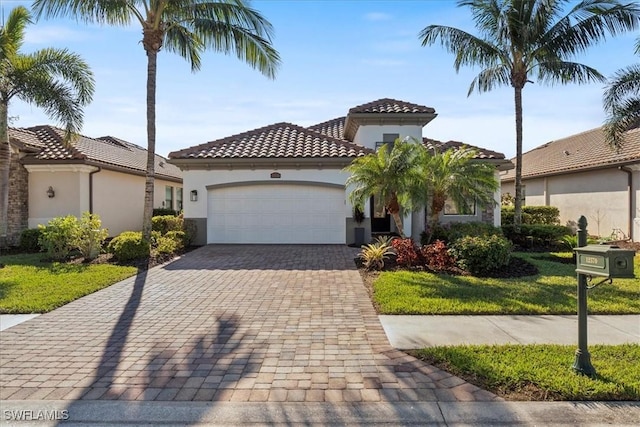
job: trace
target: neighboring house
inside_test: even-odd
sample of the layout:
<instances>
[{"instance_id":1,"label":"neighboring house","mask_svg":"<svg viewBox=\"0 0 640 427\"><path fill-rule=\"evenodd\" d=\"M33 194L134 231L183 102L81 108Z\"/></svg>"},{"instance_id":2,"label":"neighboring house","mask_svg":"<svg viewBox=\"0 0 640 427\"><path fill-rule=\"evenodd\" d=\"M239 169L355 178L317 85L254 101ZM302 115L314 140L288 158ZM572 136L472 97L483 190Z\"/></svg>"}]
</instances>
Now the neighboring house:
<instances>
[{"instance_id":1,"label":"neighboring house","mask_svg":"<svg viewBox=\"0 0 640 427\"><path fill-rule=\"evenodd\" d=\"M556 206L560 211L560 217L562 224L574 225L582 214L587 218L589 234L604 237L610 236L615 229L620 229L626 237L632 237L634 241L640 241L640 149L640 127L626 132L623 148L617 152L606 145L604 133L600 127L588 131L550 142L528 152L523 155L522 171L525 201L526 205ZM511 170L501 176L502 192L514 195L515 172Z\"/></svg>"},{"instance_id":2,"label":"neighboring house","mask_svg":"<svg viewBox=\"0 0 640 427\"><path fill-rule=\"evenodd\" d=\"M51 126L38 126L27 128L10 128L11 164L9 199L9 244L17 244L22 230L44 224L54 217L72 214L78 216L87 211L100 215L103 226L109 230L109 235L114 236L126 230L141 230L142 224L147 151L141 147L113 137L91 138L79 135L67 147L63 142L64 130ZM180 170L160 156L156 156L155 206L180 209L182 202L182 175Z\"/></svg>"},{"instance_id":3,"label":"neighboring house","mask_svg":"<svg viewBox=\"0 0 640 427\"><path fill-rule=\"evenodd\" d=\"M349 244L355 241L354 232L353 209L348 200L349 189L344 186L349 173L342 171L354 158L371 153L383 144L399 138L412 137L422 141L422 128L437 116L433 108L391 99L382 99L352 108L346 116L305 128L291 123L279 123L170 153L170 162L183 169L185 194L184 218L196 224L196 244L219 243L296 243ZM389 216L373 199L365 207L366 220L363 224L367 235L395 231ZM499 206L476 207L472 215L459 216L449 208L446 218L452 220L483 220L498 225L500 221ZM424 227L425 211L404 216L406 234L417 238ZM478 157L500 169L513 166L502 154L482 150ZM460 146L457 142L444 143L428 140L427 145ZM499 202L499 191L495 196Z\"/></svg>"}]
</instances>

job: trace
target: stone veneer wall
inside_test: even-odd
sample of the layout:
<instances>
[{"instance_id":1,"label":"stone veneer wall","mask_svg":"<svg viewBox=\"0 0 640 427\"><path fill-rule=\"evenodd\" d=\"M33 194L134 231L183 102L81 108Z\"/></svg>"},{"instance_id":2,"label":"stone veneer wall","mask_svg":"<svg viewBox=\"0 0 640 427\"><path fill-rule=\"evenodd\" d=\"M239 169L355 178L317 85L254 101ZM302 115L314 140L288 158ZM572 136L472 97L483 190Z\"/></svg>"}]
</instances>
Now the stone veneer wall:
<instances>
[{"instance_id":1,"label":"stone veneer wall","mask_svg":"<svg viewBox=\"0 0 640 427\"><path fill-rule=\"evenodd\" d=\"M28 172L25 167L21 164L17 153L12 153L10 167L9 190L8 213L8 226L7 243L11 246L18 245L21 232L28 227Z\"/></svg>"},{"instance_id":2,"label":"stone veneer wall","mask_svg":"<svg viewBox=\"0 0 640 427\"><path fill-rule=\"evenodd\" d=\"M494 223L494 209L493 205L488 205L482 208L482 222L488 224L493 225Z\"/></svg>"}]
</instances>

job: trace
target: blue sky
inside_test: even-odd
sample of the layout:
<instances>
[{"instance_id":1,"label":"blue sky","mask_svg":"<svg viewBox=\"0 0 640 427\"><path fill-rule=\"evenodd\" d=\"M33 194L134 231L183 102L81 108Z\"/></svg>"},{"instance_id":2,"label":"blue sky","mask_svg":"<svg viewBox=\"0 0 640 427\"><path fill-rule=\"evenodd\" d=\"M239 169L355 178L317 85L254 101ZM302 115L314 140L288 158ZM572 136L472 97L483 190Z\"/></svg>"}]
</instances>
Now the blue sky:
<instances>
[{"instance_id":1,"label":"blue sky","mask_svg":"<svg viewBox=\"0 0 640 427\"><path fill-rule=\"evenodd\" d=\"M439 115L423 129L424 136L444 140L453 139L501 152L512 158L515 154L515 135L513 90L507 87L467 97L467 90L478 69L465 69L455 74L452 56L439 46L421 47L417 34L430 24L448 25L474 32L469 13L451 0L351 0L253 0L253 4L275 27L274 45L283 59L276 80L269 80L234 57L210 52L205 54L201 71L194 74L185 60L171 53L160 52L158 62L157 122L157 153L165 156L172 151L282 121L306 126L345 115L351 107L377 99L388 97L433 107ZM24 52L52 46L66 48L83 56L95 73L96 91L92 104L86 108L83 134L94 137L112 135L146 147L145 110L146 56L140 43L141 33L137 25L126 28L90 25L68 19L41 20L28 28ZM604 119L601 103L603 84L547 87L531 83L524 88L524 150L529 150L546 142L600 126ZM627 34L592 48L578 59L610 77L617 69L639 61L633 53L633 43L638 34ZM52 122L38 108L15 101L10 106L9 115L16 117L13 126L24 127ZM5 16L17 4L29 6L30 2L0 0Z\"/></svg>"}]
</instances>

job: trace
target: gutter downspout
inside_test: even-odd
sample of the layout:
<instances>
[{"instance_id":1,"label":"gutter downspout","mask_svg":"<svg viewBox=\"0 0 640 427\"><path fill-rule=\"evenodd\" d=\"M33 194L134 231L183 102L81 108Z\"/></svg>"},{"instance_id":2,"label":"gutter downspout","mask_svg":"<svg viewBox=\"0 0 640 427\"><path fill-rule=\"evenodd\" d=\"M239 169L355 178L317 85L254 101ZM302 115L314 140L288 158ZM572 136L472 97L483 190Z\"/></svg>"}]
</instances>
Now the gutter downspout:
<instances>
[{"instance_id":1,"label":"gutter downspout","mask_svg":"<svg viewBox=\"0 0 640 427\"><path fill-rule=\"evenodd\" d=\"M627 185L628 201L628 234L629 238L632 239L633 227L633 203L632 205L633 199L633 183L632 170L624 166L617 167L621 172L627 172L628 181ZM633 236L633 237L637 238L637 236Z\"/></svg>"},{"instance_id":2,"label":"gutter downspout","mask_svg":"<svg viewBox=\"0 0 640 427\"><path fill-rule=\"evenodd\" d=\"M91 214L95 213L93 211L93 175L101 171L102 169L101 167L97 167L98 169L89 173L89 213Z\"/></svg>"}]
</instances>

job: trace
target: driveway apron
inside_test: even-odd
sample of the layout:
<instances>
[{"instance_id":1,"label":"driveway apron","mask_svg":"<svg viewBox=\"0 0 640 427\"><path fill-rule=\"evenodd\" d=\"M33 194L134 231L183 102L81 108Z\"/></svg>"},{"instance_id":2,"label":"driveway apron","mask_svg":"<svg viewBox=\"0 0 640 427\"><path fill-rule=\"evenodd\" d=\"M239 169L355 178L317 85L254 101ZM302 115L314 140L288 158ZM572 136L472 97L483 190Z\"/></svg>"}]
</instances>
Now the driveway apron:
<instances>
[{"instance_id":1,"label":"driveway apron","mask_svg":"<svg viewBox=\"0 0 640 427\"><path fill-rule=\"evenodd\" d=\"M0 398L4 400L41 399L66 400L86 399L287 402L500 401L496 396L391 347L369 299L353 260L357 249L336 245L216 245L199 248L168 264L154 268L46 314L1 332L0 369Z\"/></svg>"}]
</instances>

